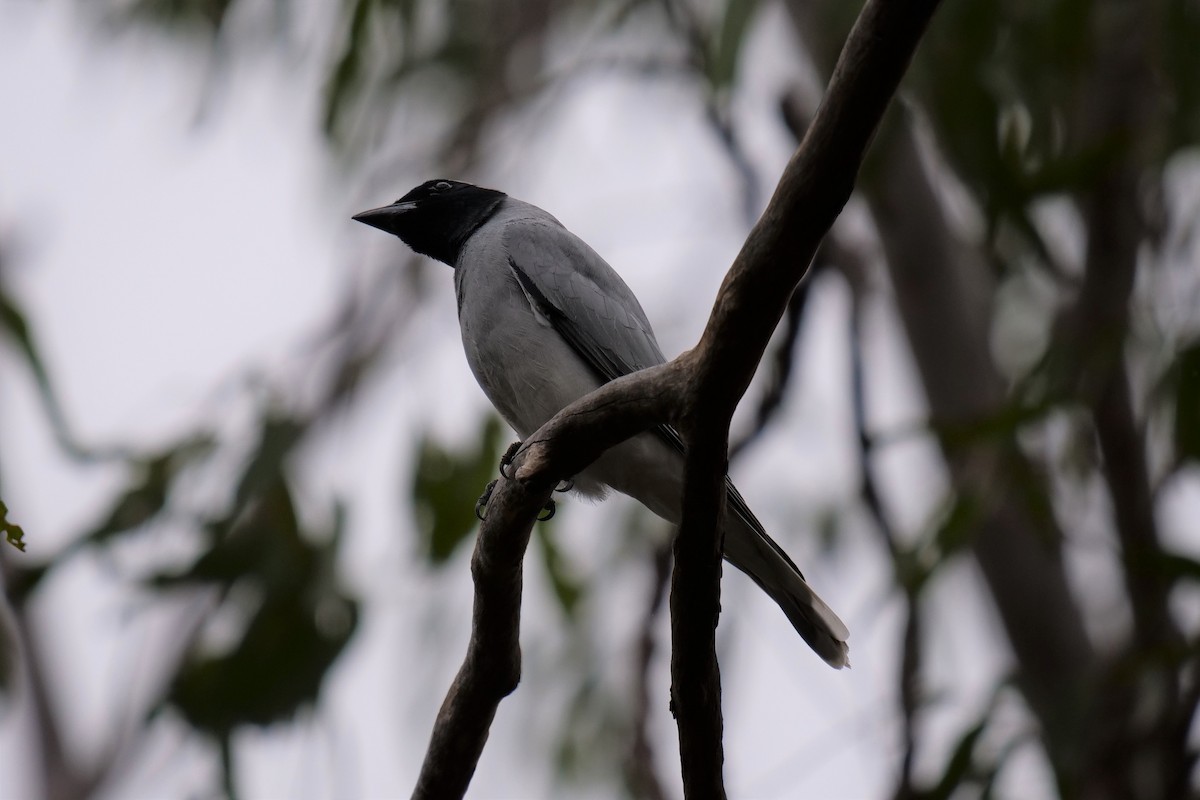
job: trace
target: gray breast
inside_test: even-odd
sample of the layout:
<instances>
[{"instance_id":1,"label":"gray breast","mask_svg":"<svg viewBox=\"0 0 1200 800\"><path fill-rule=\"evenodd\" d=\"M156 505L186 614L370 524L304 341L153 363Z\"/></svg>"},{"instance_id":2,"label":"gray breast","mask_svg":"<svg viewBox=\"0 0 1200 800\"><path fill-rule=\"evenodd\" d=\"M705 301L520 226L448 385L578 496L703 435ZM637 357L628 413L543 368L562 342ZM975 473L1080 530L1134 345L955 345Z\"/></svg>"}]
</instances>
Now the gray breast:
<instances>
[{"instance_id":1,"label":"gray breast","mask_svg":"<svg viewBox=\"0 0 1200 800\"><path fill-rule=\"evenodd\" d=\"M547 219L558 225L549 214L526 204L508 200L497 215L478 230L467 243L456 266L455 279L461 333L468 364L489 400L522 438L528 436L562 408L598 386L600 381L530 302L511 270L503 240L505 226L544 223Z\"/></svg>"}]
</instances>

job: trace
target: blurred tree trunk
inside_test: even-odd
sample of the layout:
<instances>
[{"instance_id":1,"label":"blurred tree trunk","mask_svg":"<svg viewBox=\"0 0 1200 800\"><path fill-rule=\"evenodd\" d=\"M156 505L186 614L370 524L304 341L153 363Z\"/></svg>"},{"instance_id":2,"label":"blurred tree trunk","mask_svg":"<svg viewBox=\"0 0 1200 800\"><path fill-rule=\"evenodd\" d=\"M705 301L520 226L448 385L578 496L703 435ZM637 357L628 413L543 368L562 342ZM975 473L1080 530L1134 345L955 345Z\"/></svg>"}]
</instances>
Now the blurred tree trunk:
<instances>
[{"instance_id":1,"label":"blurred tree trunk","mask_svg":"<svg viewBox=\"0 0 1200 800\"><path fill-rule=\"evenodd\" d=\"M1123 350L1139 249L1150 236L1143 210L1147 181L1157 185L1152 163L1156 86L1150 67L1153 6L1109 1L1087 12L1097 59L1081 102L1079 150L1114 148L1118 156L1102 160L1078 199L1087 229L1086 273L1076 302L1053 346L1068 367L1059 389L1091 410L1123 555L1128 600L1134 616L1134 632L1118 668L1092 645L1063 563L1063 535L1049 507L1050 490L1018 447L1012 426L988 425L1014 413L1014 402L992 358L989 341L995 282L986 253L962 239L947 219L920 149L913 110L896 106L882 131L861 189L876 226L897 306L925 392L931 418L956 494L978 515L970 543L1018 664L1019 686L1042 728L1043 742L1064 797L1171 799L1186 795L1193 758L1187 751L1186 732L1194 703L1184 702L1172 653L1179 653L1183 641L1166 605L1170 584L1153 565L1162 553L1154 517L1144 435L1134 416ZM836 36L811 0L787 0L793 25L822 72L829 72Z\"/></svg>"}]
</instances>

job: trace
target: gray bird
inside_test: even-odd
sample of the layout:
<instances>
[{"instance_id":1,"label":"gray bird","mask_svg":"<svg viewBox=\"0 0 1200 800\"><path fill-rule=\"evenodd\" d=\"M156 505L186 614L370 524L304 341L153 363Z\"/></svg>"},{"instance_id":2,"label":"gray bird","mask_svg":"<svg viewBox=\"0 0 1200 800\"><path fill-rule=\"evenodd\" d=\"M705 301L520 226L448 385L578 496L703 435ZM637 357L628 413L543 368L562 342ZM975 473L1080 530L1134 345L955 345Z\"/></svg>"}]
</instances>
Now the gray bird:
<instances>
[{"instance_id":1,"label":"gray bird","mask_svg":"<svg viewBox=\"0 0 1200 800\"><path fill-rule=\"evenodd\" d=\"M357 214L354 219L395 235L415 251L453 266L460 328L468 364L487 397L520 437L526 438L566 406L610 380L665 361L650 324L631 289L599 255L546 211L496 191L448 179L424 182L391 205ZM797 631L818 655L835 668L848 666L848 628L816 594L784 550L770 538L729 480L724 557L753 580L779 605ZM665 425L611 448L573 481L575 492L601 498L609 487L636 499L657 515L677 525L681 514L684 444L676 431Z\"/></svg>"}]
</instances>

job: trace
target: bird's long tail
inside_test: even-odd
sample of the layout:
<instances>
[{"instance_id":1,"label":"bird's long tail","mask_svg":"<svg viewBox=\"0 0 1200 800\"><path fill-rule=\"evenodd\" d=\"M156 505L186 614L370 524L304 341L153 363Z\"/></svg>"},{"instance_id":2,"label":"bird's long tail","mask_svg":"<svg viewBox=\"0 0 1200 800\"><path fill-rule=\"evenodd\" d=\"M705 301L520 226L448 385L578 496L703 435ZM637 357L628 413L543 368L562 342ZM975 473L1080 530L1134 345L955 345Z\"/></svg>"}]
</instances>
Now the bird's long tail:
<instances>
[{"instance_id":1,"label":"bird's long tail","mask_svg":"<svg viewBox=\"0 0 1200 800\"><path fill-rule=\"evenodd\" d=\"M767 534L733 484L727 480L728 501L724 553L727 560L750 577L779 605L800 635L818 655L836 669L848 666L848 628L808 585L800 571L787 555ZM678 440L646 434L629 440L604 454L581 476L577 476L576 489L607 485L635 498L652 511L673 524L678 524L683 485L683 456L669 444Z\"/></svg>"},{"instance_id":2,"label":"bird's long tail","mask_svg":"<svg viewBox=\"0 0 1200 800\"><path fill-rule=\"evenodd\" d=\"M725 535L724 555L729 562L752 578L778 604L802 638L824 661L838 669L849 666L848 628L808 584L800 571L787 555L766 533L731 486L728 523Z\"/></svg>"}]
</instances>

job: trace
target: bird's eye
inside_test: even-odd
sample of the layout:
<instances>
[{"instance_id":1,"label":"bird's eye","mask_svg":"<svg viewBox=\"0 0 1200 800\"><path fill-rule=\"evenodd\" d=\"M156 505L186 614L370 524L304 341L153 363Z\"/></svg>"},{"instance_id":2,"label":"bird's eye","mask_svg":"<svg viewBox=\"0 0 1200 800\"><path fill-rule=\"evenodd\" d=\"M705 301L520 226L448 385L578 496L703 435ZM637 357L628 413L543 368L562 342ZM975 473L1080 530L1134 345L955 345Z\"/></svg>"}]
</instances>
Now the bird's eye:
<instances>
[{"instance_id":1,"label":"bird's eye","mask_svg":"<svg viewBox=\"0 0 1200 800\"><path fill-rule=\"evenodd\" d=\"M433 189L436 191L446 191L451 190L452 186L449 182L445 181L439 181L434 185Z\"/></svg>"}]
</instances>

